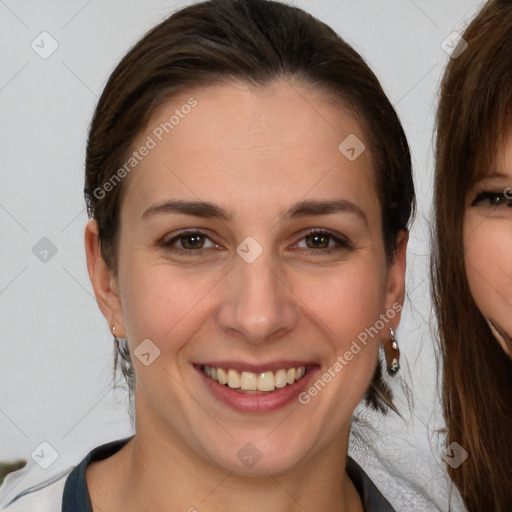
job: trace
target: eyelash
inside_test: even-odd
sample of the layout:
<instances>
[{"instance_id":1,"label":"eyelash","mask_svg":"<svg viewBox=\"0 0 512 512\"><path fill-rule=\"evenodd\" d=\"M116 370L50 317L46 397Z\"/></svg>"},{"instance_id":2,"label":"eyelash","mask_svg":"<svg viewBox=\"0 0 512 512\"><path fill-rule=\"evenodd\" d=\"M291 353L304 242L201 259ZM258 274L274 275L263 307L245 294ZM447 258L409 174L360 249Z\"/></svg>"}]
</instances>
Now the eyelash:
<instances>
[{"instance_id":1,"label":"eyelash","mask_svg":"<svg viewBox=\"0 0 512 512\"><path fill-rule=\"evenodd\" d=\"M476 198L472 201L471 206L475 206L481 204L488 206L492 206L496 207L504 205L510 207L512 206L512 198L507 197L504 192L484 191L478 194L477 194ZM492 200L500 197L500 200L503 200L503 203L499 204L495 204Z\"/></svg>"},{"instance_id":2,"label":"eyelash","mask_svg":"<svg viewBox=\"0 0 512 512\"><path fill-rule=\"evenodd\" d=\"M330 254L336 251L343 250L353 250L354 248L350 242L346 238L337 236L329 231L325 230L318 230L312 229L305 233L299 241L299 242L308 236L317 235L328 237L339 245L337 247L314 249L309 249L309 254L314 256ZM194 235L199 235L209 239L213 242L206 233L198 230L188 230L178 234L169 240L161 243L162 247L169 250L175 254L191 256L191 253L195 253L197 256L201 256L206 249L180 249L172 247L174 243L184 238L190 237Z\"/></svg>"}]
</instances>

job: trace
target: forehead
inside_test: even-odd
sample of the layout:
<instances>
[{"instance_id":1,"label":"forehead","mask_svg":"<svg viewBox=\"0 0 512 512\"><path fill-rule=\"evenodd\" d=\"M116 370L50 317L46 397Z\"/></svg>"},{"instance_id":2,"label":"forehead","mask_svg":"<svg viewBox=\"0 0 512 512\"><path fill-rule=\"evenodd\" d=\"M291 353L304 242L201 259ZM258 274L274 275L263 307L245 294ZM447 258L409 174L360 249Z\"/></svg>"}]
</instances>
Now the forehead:
<instances>
[{"instance_id":1,"label":"forehead","mask_svg":"<svg viewBox=\"0 0 512 512\"><path fill-rule=\"evenodd\" d=\"M129 176L128 193L140 206L167 194L187 195L192 199L204 199L234 201L241 198L251 198L252 203L272 207L274 199L296 201L307 195L339 195L347 192L356 200L364 201L376 198L374 167L366 134L353 113L339 105L323 91L282 80L266 86L253 87L236 82L192 89L173 97L160 106L134 142L134 150L150 143L152 148Z\"/></svg>"}]
</instances>

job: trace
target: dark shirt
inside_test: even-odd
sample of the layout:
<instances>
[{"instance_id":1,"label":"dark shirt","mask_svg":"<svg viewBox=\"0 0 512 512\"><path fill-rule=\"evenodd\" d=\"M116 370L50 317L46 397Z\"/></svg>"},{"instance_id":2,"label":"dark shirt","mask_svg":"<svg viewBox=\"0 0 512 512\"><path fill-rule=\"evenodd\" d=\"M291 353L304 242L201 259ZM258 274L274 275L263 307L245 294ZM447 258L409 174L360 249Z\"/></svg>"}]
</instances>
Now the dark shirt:
<instances>
[{"instance_id":1,"label":"dark shirt","mask_svg":"<svg viewBox=\"0 0 512 512\"><path fill-rule=\"evenodd\" d=\"M92 508L89 494L86 483L85 472L87 467L90 462L104 459L109 457L121 449L131 438L114 441L100 446L92 450L72 471L69 475L65 483L62 506L62 512L92 512ZM376 487L359 465L351 458L347 456L347 472L354 484L361 498L365 512L396 512L393 508Z\"/></svg>"}]
</instances>

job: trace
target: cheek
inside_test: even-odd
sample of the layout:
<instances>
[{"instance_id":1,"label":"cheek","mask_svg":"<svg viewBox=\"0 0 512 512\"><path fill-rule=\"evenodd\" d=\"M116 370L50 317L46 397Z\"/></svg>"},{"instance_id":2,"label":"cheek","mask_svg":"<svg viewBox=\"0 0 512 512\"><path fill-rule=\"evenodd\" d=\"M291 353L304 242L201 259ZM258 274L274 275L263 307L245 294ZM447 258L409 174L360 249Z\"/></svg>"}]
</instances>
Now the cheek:
<instances>
[{"instance_id":1,"label":"cheek","mask_svg":"<svg viewBox=\"0 0 512 512\"><path fill-rule=\"evenodd\" d=\"M381 335L387 327L389 319L382 315L385 311L385 295L384 270L379 268L374 262L373 266L355 266L324 275L325 287L319 278L308 277L294 290L305 305L303 310L309 321L322 330L325 337L327 354L326 363L316 378L300 397L300 403L308 405L315 416L328 415L331 421L325 421L321 428L323 435L334 435L339 425L345 422L362 398L373 378Z\"/></svg>"},{"instance_id":2,"label":"cheek","mask_svg":"<svg viewBox=\"0 0 512 512\"><path fill-rule=\"evenodd\" d=\"M198 332L213 331L218 327L216 316L222 306L220 296L229 297L230 276L223 280L226 271L189 271L172 268L164 263L150 264L134 259L126 268L123 293L123 311L126 327L133 351L145 339L153 340L158 346L168 365L181 366L195 349L195 340L203 338ZM351 350L358 350L357 363L352 362L344 373L358 373L357 369L363 367L371 369L369 362L375 358L380 334L383 324L377 325L379 317L384 311L384 273L374 261L373 265L343 265L319 272L308 272L286 271L281 277L289 290L286 300L294 302L294 306L300 310L300 318L296 327L309 333L308 338L322 338L322 351L329 361ZM362 371L357 379L367 380L366 371ZM355 341L364 351L352 346ZM222 333L215 333L215 338L222 338Z\"/></svg>"},{"instance_id":3,"label":"cheek","mask_svg":"<svg viewBox=\"0 0 512 512\"><path fill-rule=\"evenodd\" d=\"M134 262L133 271L127 269L123 290L123 307L126 319L132 319L137 322L137 333L146 331L148 335L159 325L169 330L194 309L201 312L208 303L209 289L215 297L214 287L221 281L224 272L193 272L170 268L163 263L145 267ZM326 326L336 332L344 329L348 325L367 327L368 322L374 323L376 318L382 312L383 298L383 287L382 276L375 267L324 270L320 273L290 273L283 279L293 292L293 294L307 309L326 322Z\"/></svg>"},{"instance_id":4,"label":"cheek","mask_svg":"<svg viewBox=\"0 0 512 512\"><path fill-rule=\"evenodd\" d=\"M473 297L477 305L484 315L496 314L499 310L506 308L509 313L512 306L512 289L510 285L512 280L512 233L511 224L500 220L493 221L489 219L484 221L472 230L470 225L466 230L464 239L465 247L465 263L469 286Z\"/></svg>"},{"instance_id":5,"label":"cheek","mask_svg":"<svg viewBox=\"0 0 512 512\"><path fill-rule=\"evenodd\" d=\"M188 271L160 262L154 263L141 252L136 258L126 262L122 293L123 311L127 331L132 337L132 346L147 338L157 340L160 348L176 352L187 338L181 335L186 330L194 329L190 322L208 305L209 293L223 275Z\"/></svg>"},{"instance_id":6,"label":"cheek","mask_svg":"<svg viewBox=\"0 0 512 512\"><path fill-rule=\"evenodd\" d=\"M379 316L383 311L384 298L383 287L383 277L375 266L356 266L345 269L338 269L331 272L326 271L321 277L304 277L295 288L302 302L307 305L307 309L312 310L331 330L331 335L338 345L342 345L349 339L356 337L360 332L374 324Z\"/></svg>"}]
</instances>

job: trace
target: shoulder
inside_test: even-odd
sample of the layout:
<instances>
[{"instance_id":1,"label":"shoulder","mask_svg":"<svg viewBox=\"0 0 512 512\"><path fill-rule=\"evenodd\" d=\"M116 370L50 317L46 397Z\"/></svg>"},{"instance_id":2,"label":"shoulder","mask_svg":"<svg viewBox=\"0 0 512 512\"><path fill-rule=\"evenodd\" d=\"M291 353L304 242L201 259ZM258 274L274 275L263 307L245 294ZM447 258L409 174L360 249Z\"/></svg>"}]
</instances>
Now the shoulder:
<instances>
[{"instance_id":1,"label":"shoulder","mask_svg":"<svg viewBox=\"0 0 512 512\"><path fill-rule=\"evenodd\" d=\"M346 471L353 482L361 498L363 505L364 512L396 512L395 510L389 502L383 495L364 471L350 456L347 456Z\"/></svg>"},{"instance_id":2,"label":"shoulder","mask_svg":"<svg viewBox=\"0 0 512 512\"><path fill-rule=\"evenodd\" d=\"M19 488L19 484L34 481L38 473L25 468L8 475L0 489L0 512L91 512L91 508L85 475L86 468L91 461L104 459L117 452L129 441L131 437L112 442L96 447L85 456L79 464L70 467L36 485L30 486L14 494L13 490Z\"/></svg>"},{"instance_id":3,"label":"shoulder","mask_svg":"<svg viewBox=\"0 0 512 512\"><path fill-rule=\"evenodd\" d=\"M61 512L63 492L66 480L73 468L70 468L37 485L30 487L19 493L0 507L0 511L13 512Z\"/></svg>"}]
</instances>

